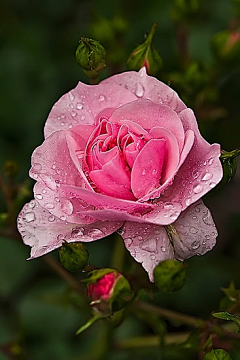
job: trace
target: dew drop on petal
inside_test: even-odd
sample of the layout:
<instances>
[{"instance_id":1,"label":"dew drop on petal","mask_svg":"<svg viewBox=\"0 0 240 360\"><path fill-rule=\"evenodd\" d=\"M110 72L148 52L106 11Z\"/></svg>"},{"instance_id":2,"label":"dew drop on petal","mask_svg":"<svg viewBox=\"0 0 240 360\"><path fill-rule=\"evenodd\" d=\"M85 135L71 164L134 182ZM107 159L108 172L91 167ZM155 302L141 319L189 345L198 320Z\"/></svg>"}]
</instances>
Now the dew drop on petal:
<instances>
[{"instance_id":1,"label":"dew drop on petal","mask_svg":"<svg viewBox=\"0 0 240 360\"><path fill-rule=\"evenodd\" d=\"M77 107L78 110L81 110L83 108L83 104L79 103L78 103L76 107Z\"/></svg>"},{"instance_id":2,"label":"dew drop on petal","mask_svg":"<svg viewBox=\"0 0 240 360\"><path fill-rule=\"evenodd\" d=\"M202 192L203 191L203 187L202 186L198 184L199 185L196 185L193 189L194 193L198 194Z\"/></svg>"},{"instance_id":3,"label":"dew drop on petal","mask_svg":"<svg viewBox=\"0 0 240 360\"><path fill-rule=\"evenodd\" d=\"M43 197L41 194L36 194L36 199L40 200L44 198Z\"/></svg>"},{"instance_id":4,"label":"dew drop on petal","mask_svg":"<svg viewBox=\"0 0 240 360\"><path fill-rule=\"evenodd\" d=\"M35 206L36 205L35 200L31 200L29 204L28 205L29 208L33 209Z\"/></svg>"},{"instance_id":5,"label":"dew drop on petal","mask_svg":"<svg viewBox=\"0 0 240 360\"><path fill-rule=\"evenodd\" d=\"M25 221L29 223L30 222L34 221L36 218L34 212L29 212L25 214L24 217Z\"/></svg>"},{"instance_id":6,"label":"dew drop on petal","mask_svg":"<svg viewBox=\"0 0 240 360\"><path fill-rule=\"evenodd\" d=\"M209 172L205 173L205 174L202 178L203 181L207 181L211 179L213 176L213 174Z\"/></svg>"},{"instance_id":7,"label":"dew drop on petal","mask_svg":"<svg viewBox=\"0 0 240 360\"><path fill-rule=\"evenodd\" d=\"M49 222L53 222L55 219L56 218L52 215L50 215L48 219Z\"/></svg>"},{"instance_id":8,"label":"dew drop on petal","mask_svg":"<svg viewBox=\"0 0 240 360\"><path fill-rule=\"evenodd\" d=\"M193 234L194 234L198 233L198 229L194 227L190 227L189 232Z\"/></svg>"},{"instance_id":9,"label":"dew drop on petal","mask_svg":"<svg viewBox=\"0 0 240 360\"><path fill-rule=\"evenodd\" d=\"M200 244L201 243L197 240L193 242L191 246L193 250L195 250L199 248Z\"/></svg>"},{"instance_id":10,"label":"dew drop on petal","mask_svg":"<svg viewBox=\"0 0 240 360\"><path fill-rule=\"evenodd\" d=\"M83 236L83 233L81 229L77 228L76 228L72 230L71 235L72 238L77 238Z\"/></svg>"},{"instance_id":11,"label":"dew drop on petal","mask_svg":"<svg viewBox=\"0 0 240 360\"><path fill-rule=\"evenodd\" d=\"M161 247L161 251L164 252L166 251L166 247L162 246Z\"/></svg>"},{"instance_id":12,"label":"dew drop on petal","mask_svg":"<svg viewBox=\"0 0 240 360\"><path fill-rule=\"evenodd\" d=\"M54 204L51 203L47 203L43 206L47 209L53 209L55 207Z\"/></svg>"},{"instance_id":13,"label":"dew drop on petal","mask_svg":"<svg viewBox=\"0 0 240 360\"><path fill-rule=\"evenodd\" d=\"M103 235L102 231L99 229L91 229L90 231L89 229L88 235L92 237L96 237L101 236Z\"/></svg>"},{"instance_id":14,"label":"dew drop on petal","mask_svg":"<svg viewBox=\"0 0 240 360\"><path fill-rule=\"evenodd\" d=\"M138 82L136 86L136 90L135 92L137 97L142 97L144 94L144 87L139 83Z\"/></svg>"},{"instance_id":15,"label":"dew drop on petal","mask_svg":"<svg viewBox=\"0 0 240 360\"><path fill-rule=\"evenodd\" d=\"M155 260L156 259L156 255L152 254L151 253L150 258L151 260Z\"/></svg>"},{"instance_id":16,"label":"dew drop on petal","mask_svg":"<svg viewBox=\"0 0 240 360\"><path fill-rule=\"evenodd\" d=\"M66 237L62 234L59 234L57 237L58 242L59 241L63 241L65 238Z\"/></svg>"},{"instance_id":17,"label":"dew drop on petal","mask_svg":"<svg viewBox=\"0 0 240 360\"><path fill-rule=\"evenodd\" d=\"M65 214L69 216L72 215L73 211L73 205L71 201L67 199L63 200L61 202L61 209Z\"/></svg>"},{"instance_id":18,"label":"dew drop on petal","mask_svg":"<svg viewBox=\"0 0 240 360\"><path fill-rule=\"evenodd\" d=\"M36 171L41 171L42 169L42 165L38 163L34 163L33 165L32 163L32 168Z\"/></svg>"},{"instance_id":19,"label":"dew drop on petal","mask_svg":"<svg viewBox=\"0 0 240 360\"><path fill-rule=\"evenodd\" d=\"M140 249L144 250L148 252L157 252L157 244L155 240L154 239L150 239L148 240L147 240L143 242L139 245Z\"/></svg>"},{"instance_id":20,"label":"dew drop on petal","mask_svg":"<svg viewBox=\"0 0 240 360\"><path fill-rule=\"evenodd\" d=\"M99 94L99 101L101 102L105 100L105 96L101 94L100 96Z\"/></svg>"},{"instance_id":21,"label":"dew drop on petal","mask_svg":"<svg viewBox=\"0 0 240 360\"><path fill-rule=\"evenodd\" d=\"M124 240L126 248L127 247L128 248L132 245L133 241L131 238L128 238Z\"/></svg>"},{"instance_id":22,"label":"dew drop on petal","mask_svg":"<svg viewBox=\"0 0 240 360\"><path fill-rule=\"evenodd\" d=\"M211 165L213 164L214 160L211 156L208 161L208 164Z\"/></svg>"}]
</instances>

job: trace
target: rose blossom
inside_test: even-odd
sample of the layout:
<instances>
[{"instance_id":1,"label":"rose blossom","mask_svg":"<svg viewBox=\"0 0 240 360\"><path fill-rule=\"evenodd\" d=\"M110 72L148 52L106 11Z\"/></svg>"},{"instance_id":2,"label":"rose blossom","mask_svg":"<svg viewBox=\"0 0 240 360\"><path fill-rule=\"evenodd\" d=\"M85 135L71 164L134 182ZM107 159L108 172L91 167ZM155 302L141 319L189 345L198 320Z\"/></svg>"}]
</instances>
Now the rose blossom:
<instances>
[{"instance_id":1,"label":"rose blossom","mask_svg":"<svg viewBox=\"0 0 240 360\"><path fill-rule=\"evenodd\" d=\"M171 88L154 78L147 75L144 67L138 72L132 71L113 76L96 85L86 85L80 82L75 88L66 94L53 106L45 125L45 141L33 152L30 176L37 181L34 188L35 199L24 206L18 218L18 228L22 236L24 243L31 246L31 259L43 255L61 246L63 242L88 242L100 239L118 230L131 254L148 272L151 279L154 267L162 260L173 258L183 260L191 256L204 254L215 245L217 232L210 213L200 198L213 188L222 178L222 167L219 159L221 147L217 144L211 145L201 137L193 111L185 105Z\"/></svg>"}]
</instances>

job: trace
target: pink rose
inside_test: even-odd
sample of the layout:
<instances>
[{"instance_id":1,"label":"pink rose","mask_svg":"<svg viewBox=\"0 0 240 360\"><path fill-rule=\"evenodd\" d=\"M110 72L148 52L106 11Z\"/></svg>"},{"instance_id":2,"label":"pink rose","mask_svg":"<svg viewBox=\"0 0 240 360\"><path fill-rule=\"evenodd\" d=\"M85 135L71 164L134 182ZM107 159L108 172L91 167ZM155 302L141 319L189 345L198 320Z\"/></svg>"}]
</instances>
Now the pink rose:
<instances>
[{"instance_id":1,"label":"pink rose","mask_svg":"<svg viewBox=\"0 0 240 360\"><path fill-rule=\"evenodd\" d=\"M131 254L148 272L151 279L153 269L160 261L171 258L182 260L194 255L204 254L215 245L217 232L210 213L200 198L213 188L222 178L222 167L219 159L221 147L217 144L211 145L201 137L193 111L185 105L171 88L146 74L145 67L138 72L127 72L113 76L94 86L79 83L75 89L66 94L53 106L45 125L45 141L33 152L30 176L37 181L34 188L35 199L25 205L18 217L18 228L22 236L24 243L31 246L31 259L43 255L61 246L62 242L88 242L100 239L118 230Z\"/></svg>"}]
</instances>

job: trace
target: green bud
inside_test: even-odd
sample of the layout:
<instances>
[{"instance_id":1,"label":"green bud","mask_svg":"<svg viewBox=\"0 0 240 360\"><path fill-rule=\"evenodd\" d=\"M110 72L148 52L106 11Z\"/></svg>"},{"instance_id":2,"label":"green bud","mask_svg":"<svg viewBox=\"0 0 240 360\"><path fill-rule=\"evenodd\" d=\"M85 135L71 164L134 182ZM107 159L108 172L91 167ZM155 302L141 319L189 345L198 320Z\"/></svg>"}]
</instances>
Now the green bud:
<instances>
[{"instance_id":1,"label":"green bud","mask_svg":"<svg viewBox=\"0 0 240 360\"><path fill-rule=\"evenodd\" d=\"M127 63L129 70L138 70L145 66L148 74L153 76L157 75L162 66L162 60L157 50L153 47L152 42L152 40L157 28L157 23L154 23L144 43L138 46L133 50L128 59Z\"/></svg>"},{"instance_id":2,"label":"green bud","mask_svg":"<svg viewBox=\"0 0 240 360\"><path fill-rule=\"evenodd\" d=\"M86 38L82 36L80 40L75 54L77 62L90 79L94 79L98 77L99 72L105 68L106 64L106 52L104 48L99 41L92 39Z\"/></svg>"},{"instance_id":3,"label":"green bud","mask_svg":"<svg viewBox=\"0 0 240 360\"><path fill-rule=\"evenodd\" d=\"M236 149L230 152L229 152L222 150L222 153L220 158L222 162L223 170L223 177L220 184L219 185L221 186L226 184L231 181L234 177L236 172L237 166L236 157L240 155L240 150Z\"/></svg>"},{"instance_id":4,"label":"green bud","mask_svg":"<svg viewBox=\"0 0 240 360\"><path fill-rule=\"evenodd\" d=\"M99 313L103 316L108 316L117 311L125 307L128 302L132 299L133 293L129 283L127 279L120 273L116 269L104 269L94 270L90 272L88 278L83 281L87 284L87 293L91 300L91 305L93 308L93 310Z\"/></svg>"},{"instance_id":5,"label":"green bud","mask_svg":"<svg viewBox=\"0 0 240 360\"><path fill-rule=\"evenodd\" d=\"M80 242L70 243L65 242L59 250L59 257L61 265L67 270L71 272L74 272L79 271L85 268L87 264L89 255L89 253L87 249L84 244Z\"/></svg>"},{"instance_id":6,"label":"green bud","mask_svg":"<svg viewBox=\"0 0 240 360\"><path fill-rule=\"evenodd\" d=\"M221 349L212 349L211 351L205 354L204 359L205 360L232 360L232 359L228 353L225 350Z\"/></svg>"},{"instance_id":7,"label":"green bud","mask_svg":"<svg viewBox=\"0 0 240 360\"><path fill-rule=\"evenodd\" d=\"M182 262L175 260L170 259L161 262L156 266L153 272L155 285L156 285L159 290L163 292L169 292L178 290L184 286L186 279L186 267Z\"/></svg>"},{"instance_id":8,"label":"green bud","mask_svg":"<svg viewBox=\"0 0 240 360\"><path fill-rule=\"evenodd\" d=\"M225 63L227 63L234 64L232 63L238 64L239 62L240 50L240 32L237 28L237 30L228 30L220 32L215 35L212 40L212 48L213 52L217 59Z\"/></svg>"}]
</instances>

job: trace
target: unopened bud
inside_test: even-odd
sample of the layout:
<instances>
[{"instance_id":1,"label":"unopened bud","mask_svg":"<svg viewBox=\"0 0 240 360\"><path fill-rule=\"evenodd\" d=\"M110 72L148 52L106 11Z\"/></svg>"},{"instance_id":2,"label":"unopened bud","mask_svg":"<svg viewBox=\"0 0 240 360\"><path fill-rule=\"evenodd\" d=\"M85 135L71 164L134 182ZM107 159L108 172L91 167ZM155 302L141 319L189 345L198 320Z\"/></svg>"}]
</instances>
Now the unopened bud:
<instances>
[{"instance_id":1,"label":"unopened bud","mask_svg":"<svg viewBox=\"0 0 240 360\"><path fill-rule=\"evenodd\" d=\"M169 292L178 290L184 286L186 279L186 267L182 262L175 260L169 259L171 260L166 260L159 263L155 268L153 272L155 285L156 285L159 290L163 292Z\"/></svg>"},{"instance_id":2,"label":"unopened bud","mask_svg":"<svg viewBox=\"0 0 240 360\"><path fill-rule=\"evenodd\" d=\"M127 63L129 70L139 70L144 66L145 66L148 74L153 76L157 75L162 66L162 60L157 50L153 47L152 42L152 40L157 28L157 23L154 23L144 43L138 46L134 49L130 55L128 60Z\"/></svg>"},{"instance_id":3,"label":"unopened bud","mask_svg":"<svg viewBox=\"0 0 240 360\"><path fill-rule=\"evenodd\" d=\"M59 257L61 265L67 270L71 272L74 272L79 271L85 268L87 264L89 256L88 250L87 249L84 244L80 242L70 243L65 242L59 250Z\"/></svg>"},{"instance_id":4,"label":"unopened bud","mask_svg":"<svg viewBox=\"0 0 240 360\"><path fill-rule=\"evenodd\" d=\"M220 186L224 185L231 181L234 177L236 172L237 166L236 157L240 155L240 150L236 149L234 151L228 152L223 150L221 151L222 153L220 158L222 163L223 169L223 177L219 185Z\"/></svg>"},{"instance_id":5,"label":"unopened bud","mask_svg":"<svg viewBox=\"0 0 240 360\"><path fill-rule=\"evenodd\" d=\"M96 40L83 37L80 37L80 41L75 54L77 62L91 80L92 79L96 78L101 70L105 68L106 64L106 52L104 48L100 43L100 42Z\"/></svg>"},{"instance_id":6,"label":"unopened bud","mask_svg":"<svg viewBox=\"0 0 240 360\"><path fill-rule=\"evenodd\" d=\"M130 285L127 279L120 273L114 269L101 269L97 270L90 272L88 279L84 280L87 284L87 293L91 301L91 305L94 311L106 316L110 315L126 306L127 303L132 299L133 295Z\"/></svg>"}]
</instances>

